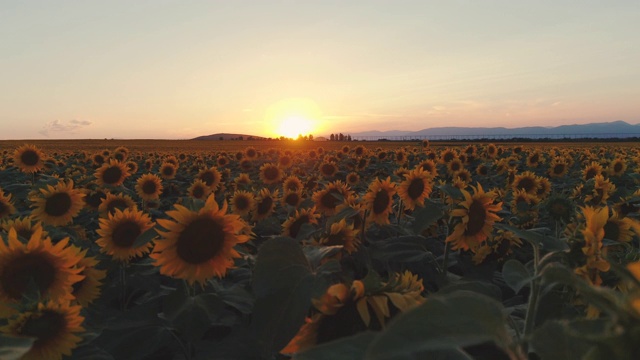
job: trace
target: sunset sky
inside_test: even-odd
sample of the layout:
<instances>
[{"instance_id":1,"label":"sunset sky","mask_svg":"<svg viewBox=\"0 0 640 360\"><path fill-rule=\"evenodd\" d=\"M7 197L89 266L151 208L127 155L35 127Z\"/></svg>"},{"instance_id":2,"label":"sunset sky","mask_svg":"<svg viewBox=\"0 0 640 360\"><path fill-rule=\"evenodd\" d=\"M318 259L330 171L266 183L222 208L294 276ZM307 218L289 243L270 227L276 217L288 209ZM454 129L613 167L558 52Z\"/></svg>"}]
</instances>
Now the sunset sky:
<instances>
[{"instance_id":1,"label":"sunset sky","mask_svg":"<svg viewBox=\"0 0 640 360\"><path fill-rule=\"evenodd\" d=\"M181 139L221 132L276 136L300 129L320 136L335 132L351 133L368 130L414 130L443 126L543 126L620 120L640 124L640 1L506 1L310 1L16 1L0 0L0 139L89 138L152 138Z\"/></svg>"}]
</instances>

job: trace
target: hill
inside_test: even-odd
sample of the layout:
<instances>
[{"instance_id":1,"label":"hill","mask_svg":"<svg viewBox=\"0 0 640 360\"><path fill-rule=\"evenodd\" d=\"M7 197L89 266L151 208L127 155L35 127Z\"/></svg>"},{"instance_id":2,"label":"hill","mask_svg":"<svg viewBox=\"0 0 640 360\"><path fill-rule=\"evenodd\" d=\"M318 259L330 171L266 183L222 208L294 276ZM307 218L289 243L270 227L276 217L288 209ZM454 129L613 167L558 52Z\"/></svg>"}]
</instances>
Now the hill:
<instances>
[{"instance_id":1,"label":"hill","mask_svg":"<svg viewBox=\"0 0 640 360\"><path fill-rule=\"evenodd\" d=\"M255 139L255 140L262 139L266 139L263 137L252 135L241 134L219 133L214 134L201 136L191 139L192 140L242 140Z\"/></svg>"}]
</instances>

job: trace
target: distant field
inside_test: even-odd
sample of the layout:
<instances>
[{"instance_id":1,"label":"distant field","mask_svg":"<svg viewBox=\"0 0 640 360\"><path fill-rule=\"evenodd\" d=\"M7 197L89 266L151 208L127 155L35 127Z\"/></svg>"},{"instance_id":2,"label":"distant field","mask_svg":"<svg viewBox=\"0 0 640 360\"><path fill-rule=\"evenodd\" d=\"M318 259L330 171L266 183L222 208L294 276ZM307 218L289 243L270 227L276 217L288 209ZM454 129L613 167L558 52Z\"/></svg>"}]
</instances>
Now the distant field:
<instances>
[{"instance_id":1,"label":"distant field","mask_svg":"<svg viewBox=\"0 0 640 360\"><path fill-rule=\"evenodd\" d=\"M361 145L371 149L381 148L388 149L417 146L422 145L417 141L354 141L350 142L290 141L206 141L184 140L5 140L0 143L0 150L12 150L26 143L33 144L44 150L59 151L71 151L75 150L94 151L105 149L114 149L120 146L124 146L133 151L154 151L165 152L182 151L186 152L215 150L220 151L236 151L243 150L250 146L259 150L273 148L304 149L312 150L321 147L327 150L337 150L346 145L353 147ZM561 143L528 142L519 144L527 147L536 146L583 147L602 143ZM435 148L464 146L478 143L467 141L453 141L441 142L431 142L431 147ZM640 143L636 142L622 142L618 143L607 143L625 147L638 147ZM504 144L510 146L515 146L519 143L493 142L497 145Z\"/></svg>"}]
</instances>

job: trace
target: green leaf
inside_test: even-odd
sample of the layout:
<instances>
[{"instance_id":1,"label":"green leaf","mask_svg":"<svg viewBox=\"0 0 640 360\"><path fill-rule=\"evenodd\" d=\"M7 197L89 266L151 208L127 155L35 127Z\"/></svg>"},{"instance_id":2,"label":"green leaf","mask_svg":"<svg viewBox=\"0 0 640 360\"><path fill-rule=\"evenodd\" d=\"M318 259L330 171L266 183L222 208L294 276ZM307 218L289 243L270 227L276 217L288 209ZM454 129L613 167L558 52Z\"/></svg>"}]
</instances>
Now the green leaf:
<instances>
[{"instance_id":1,"label":"green leaf","mask_svg":"<svg viewBox=\"0 0 640 360\"><path fill-rule=\"evenodd\" d=\"M154 226L140 235L136 238L132 245L133 249L144 245L148 243L153 240L159 235Z\"/></svg>"},{"instance_id":2,"label":"green leaf","mask_svg":"<svg viewBox=\"0 0 640 360\"><path fill-rule=\"evenodd\" d=\"M476 293L484 295L494 299L498 301L502 301L502 293L501 289L497 285L490 283L482 281L456 280L441 288L438 292L439 295L444 295L454 293L458 291L467 291Z\"/></svg>"},{"instance_id":3,"label":"green leaf","mask_svg":"<svg viewBox=\"0 0 640 360\"><path fill-rule=\"evenodd\" d=\"M222 300L215 294L209 293L200 294L193 297L187 295L185 289L177 289L176 291L166 296L163 302L163 311L166 318L174 325L177 330L190 340L197 340L201 338L211 325L213 321L223 308L224 304Z\"/></svg>"},{"instance_id":4,"label":"green leaf","mask_svg":"<svg viewBox=\"0 0 640 360\"><path fill-rule=\"evenodd\" d=\"M568 246L566 242L552 237L546 236L538 232L533 229L527 230L523 230L509 225L496 223L494 227L511 232L520 238L525 240L536 246L540 246L543 250L550 251L560 251L567 250Z\"/></svg>"},{"instance_id":5,"label":"green leaf","mask_svg":"<svg viewBox=\"0 0 640 360\"><path fill-rule=\"evenodd\" d=\"M414 234L420 234L422 231L435 223L444 216L444 212L442 208L442 205L431 201L425 201L425 207L420 207L416 208L412 214L414 220L411 226Z\"/></svg>"},{"instance_id":6,"label":"green leaf","mask_svg":"<svg viewBox=\"0 0 640 360\"><path fill-rule=\"evenodd\" d=\"M103 348L116 359L141 359L155 352L166 343L170 341L174 341L168 330L162 327L154 326L144 326L146 327L133 328L122 331L105 331L99 339L104 343Z\"/></svg>"},{"instance_id":7,"label":"green leaf","mask_svg":"<svg viewBox=\"0 0 640 360\"><path fill-rule=\"evenodd\" d=\"M592 346L586 341L577 337L569 332L565 324L559 321L548 321L543 325L534 331L531 342L533 352L535 352L541 360L572 359L580 359L589 351Z\"/></svg>"},{"instance_id":8,"label":"green leaf","mask_svg":"<svg viewBox=\"0 0 640 360\"><path fill-rule=\"evenodd\" d=\"M426 258L433 258L433 254L426 250L427 239L422 236L412 235L410 236L404 236L388 238L378 241L371 241L371 247L374 251L372 256L378 259L388 261L396 261L405 263L422 261Z\"/></svg>"},{"instance_id":9,"label":"green leaf","mask_svg":"<svg viewBox=\"0 0 640 360\"><path fill-rule=\"evenodd\" d=\"M293 357L294 360L321 360L325 359L338 360L345 360L360 359L364 358L365 353L368 346L375 337L376 333L368 331L351 336L343 338L320 345L316 346Z\"/></svg>"},{"instance_id":10,"label":"green leaf","mask_svg":"<svg viewBox=\"0 0 640 360\"><path fill-rule=\"evenodd\" d=\"M0 333L0 359L13 360L17 360L19 359L30 350L33 343L36 339L35 338L17 337L8 336Z\"/></svg>"},{"instance_id":11,"label":"green leaf","mask_svg":"<svg viewBox=\"0 0 640 360\"><path fill-rule=\"evenodd\" d=\"M504 263L502 270L502 275L505 282L515 293L518 293L522 288L526 286L532 281L534 277L530 274L526 267L520 262L514 259L510 259Z\"/></svg>"},{"instance_id":12,"label":"green leaf","mask_svg":"<svg viewBox=\"0 0 640 360\"><path fill-rule=\"evenodd\" d=\"M256 300L252 315L252 332L256 336L262 355L269 358L275 353L279 352L293 337L303 324L311 303L311 299L314 295L324 291L325 283L315 278L308 262L300 245L293 239L280 237L268 240L259 249L254 270L253 289Z\"/></svg>"},{"instance_id":13,"label":"green leaf","mask_svg":"<svg viewBox=\"0 0 640 360\"><path fill-rule=\"evenodd\" d=\"M464 290L443 296L435 295L427 299L425 303L414 309L397 316L389 325L387 329L376 337L367 351L367 358L372 360L387 359L429 351L452 349L492 341L496 342L498 346L508 344L511 340L507 332L506 317L500 303L486 296Z\"/></svg>"},{"instance_id":14,"label":"green leaf","mask_svg":"<svg viewBox=\"0 0 640 360\"><path fill-rule=\"evenodd\" d=\"M304 223L300 228L296 236L296 240L305 240L310 238L314 233L318 231L312 224Z\"/></svg>"}]
</instances>

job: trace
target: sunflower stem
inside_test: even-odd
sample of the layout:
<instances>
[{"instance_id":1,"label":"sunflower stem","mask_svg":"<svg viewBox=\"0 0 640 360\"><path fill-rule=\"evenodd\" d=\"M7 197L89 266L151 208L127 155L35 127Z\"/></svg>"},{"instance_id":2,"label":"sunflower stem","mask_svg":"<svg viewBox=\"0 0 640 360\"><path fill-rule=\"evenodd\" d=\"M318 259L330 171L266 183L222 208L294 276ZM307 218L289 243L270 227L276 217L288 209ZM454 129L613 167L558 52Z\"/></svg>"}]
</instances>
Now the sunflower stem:
<instances>
[{"instance_id":1,"label":"sunflower stem","mask_svg":"<svg viewBox=\"0 0 640 360\"><path fill-rule=\"evenodd\" d=\"M126 310L127 303L126 292L126 266L124 262L120 262L120 271L121 293L121 308L123 312Z\"/></svg>"},{"instance_id":2,"label":"sunflower stem","mask_svg":"<svg viewBox=\"0 0 640 360\"><path fill-rule=\"evenodd\" d=\"M539 270L538 267L540 260L540 250L536 244L532 244L533 249L534 261L534 278L531 282L531 288L527 310L525 318L524 333L523 338L527 341L534 329L535 322L535 318L537 311L537 306L539 298L539 282L536 278L538 275ZM528 343L525 343L523 347L525 352L527 352Z\"/></svg>"},{"instance_id":3,"label":"sunflower stem","mask_svg":"<svg viewBox=\"0 0 640 360\"><path fill-rule=\"evenodd\" d=\"M400 225L402 215L404 211L404 204L401 198L399 201L399 203L397 217L397 224Z\"/></svg>"}]
</instances>

